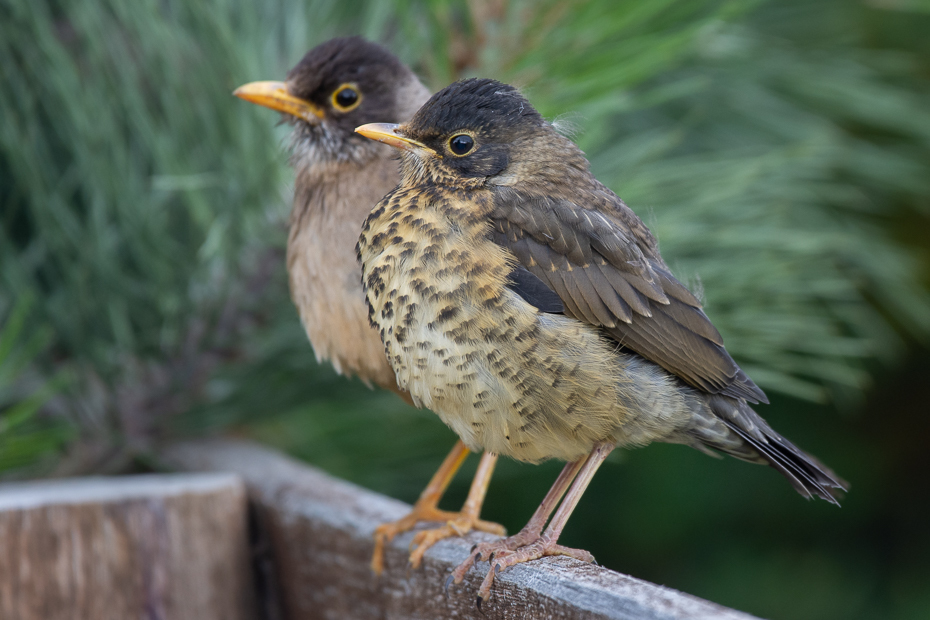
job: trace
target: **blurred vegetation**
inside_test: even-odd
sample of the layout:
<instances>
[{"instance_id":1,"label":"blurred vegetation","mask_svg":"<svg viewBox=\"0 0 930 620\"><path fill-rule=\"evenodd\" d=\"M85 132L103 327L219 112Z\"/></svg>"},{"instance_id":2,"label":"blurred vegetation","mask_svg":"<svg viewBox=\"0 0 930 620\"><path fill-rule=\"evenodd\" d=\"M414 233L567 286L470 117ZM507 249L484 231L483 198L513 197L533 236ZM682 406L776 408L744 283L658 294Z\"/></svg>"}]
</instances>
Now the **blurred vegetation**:
<instances>
[{"instance_id":1,"label":"blurred vegetation","mask_svg":"<svg viewBox=\"0 0 930 620\"><path fill-rule=\"evenodd\" d=\"M230 91L246 81L281 78L308 48L333 36L356 33L387 43L436 90L459 76L484 75L516 84L587 151L597 176L614 188L658 234L665 257L681 278L706 291L706 307L734 355L774 401L763 412L776 428L836 468L854 486L842 509L800 501L777 475L730 460L717 462L674 445L623 454L599 473L563 537L564 544L585 546L610 567L764 616L790 618L930 618L930 535L925 528L928 413L922 387L930 373L930 40L930 5L925 0L811 1L647 0L619 2L428 1L168 0L13 1L0 4L0 343L0 469L16 476L121 472L141 468L156 441L187 434L230 432L261 439L347 478L409 501L414 499L455 437L433 416L317 365L288 298L282 256L291 180L274 114L231 98ZM484 515L517 530L527 519L560 468L502 463L491 487ZM464 498L467 475L450 488L449 507Z\"/></svg>"},{"instance_id":2,"label":"blurred vegetation","mask_svg":"<svg viewBox=\"0 0 930 620\"><path fill-rule=\"evenodd\" d=\"M27 319L37 303L34 295L22 294L12 308L0 306L0 474L12 470L27 472L39 470L44 463L54 459L63 444L73 437L71 420L42 411L43 406L47 407L58 388L62 385L64 377L60 375L47 378L32 372L31 366L48 345L51 335L49 330L27 325Z\"/></svg>"}]
</instances>

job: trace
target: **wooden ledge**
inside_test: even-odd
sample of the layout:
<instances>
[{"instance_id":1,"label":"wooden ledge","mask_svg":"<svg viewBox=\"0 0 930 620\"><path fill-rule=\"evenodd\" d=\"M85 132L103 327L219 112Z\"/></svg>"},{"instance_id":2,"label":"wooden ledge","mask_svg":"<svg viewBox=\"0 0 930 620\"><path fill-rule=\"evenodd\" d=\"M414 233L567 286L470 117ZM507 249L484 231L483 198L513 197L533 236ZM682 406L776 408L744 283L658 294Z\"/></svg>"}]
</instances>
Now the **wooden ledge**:
<instances>
[{"instance_id":1,"label":"wooden ledge","mask_svg":"<svg viewBox=\"0 0 930 620\"><path fill-rule=\"evenodd\" d=\"M245 487L236 475L214 473L107 477L0 484L0 617L4 620L32 620L132 618L163 618L199 620L244 620L255 617L247 533L248 518Z\"/></svg>"},{"instance_id":2,"label":"wooden ledge","mask_svg":"<svg viewBox=\"0 0 930 620\"><path fill-rule=\"evenodd\" d=\"M379 579L368 569L376 525L398 519L410 509L408 505L350 484L256 444L236 441L216 440L176 444L163 448L159 457L166 465L179 470L236 472L246 483L259 528L267 538L271 559L265 562L265 595L278 600L265 608L265 616L293 619L421 619L452 618L482 620L492 619L559 618L649 620L751 620L752 616L667 588L565 557L545 559L509 568L497 577L491 599L478 611L474 600L485 571L472 570L463 584L443 590L444 581L453 568L466 557L473 543L493 538L480 532L438 543L425 556L424 565L416 571L407 569L407 550L412 534L398 536L386 551L386 571Z\"/></svg>"}]
</instances>

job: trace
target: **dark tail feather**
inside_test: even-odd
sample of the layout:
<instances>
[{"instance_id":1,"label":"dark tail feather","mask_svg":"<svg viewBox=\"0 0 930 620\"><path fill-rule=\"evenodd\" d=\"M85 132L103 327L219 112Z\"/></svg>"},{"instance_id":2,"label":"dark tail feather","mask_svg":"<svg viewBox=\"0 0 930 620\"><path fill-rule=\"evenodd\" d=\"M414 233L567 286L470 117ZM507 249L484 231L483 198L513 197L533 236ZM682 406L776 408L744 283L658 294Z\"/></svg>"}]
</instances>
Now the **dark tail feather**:
<instances>
[{"instance_id":1,"label":"dark tail feather","mask_svg":"<svg viewBox=\"0 0 930 620\"><path fill-rule=\"evenodd\" d=\"M815 458L805 453L775 431L743 400L718 395L706 396L692 402L692 426L686 434L691 438L687 443L706 452L711 448L749 462L770 465L782 474L800 494L808 498L818 497L837 505L842 492L847 490L848 484Z\"/></svg>"},{"instance_id":2,"label":"dark tail feather","mask_svg":"<svg viewBox=\"0 0 930 620\"><path fill-rule=\"evenodd\" d=\"M784 475L796 490L802 495L808 498L816 496L839 506L838 497L842 491L847 491L847 484L815 458L804 453L787 440L773 431L764 434L761 440L753 437L731 422L724 420L728 428L748 444L774 468Z\"/></svg>"}]
</instances>

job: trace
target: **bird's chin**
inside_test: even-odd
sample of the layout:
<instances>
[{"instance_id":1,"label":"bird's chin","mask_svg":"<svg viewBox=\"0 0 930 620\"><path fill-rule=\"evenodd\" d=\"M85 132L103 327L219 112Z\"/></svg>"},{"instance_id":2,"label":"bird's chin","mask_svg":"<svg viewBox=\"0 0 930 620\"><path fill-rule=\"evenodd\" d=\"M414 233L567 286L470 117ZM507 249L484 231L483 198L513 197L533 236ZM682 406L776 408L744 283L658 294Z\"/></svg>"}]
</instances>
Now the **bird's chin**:
<instances>
[{"instance_id":1,"label":"bird's chin","mask_svg":"<svg viewBox=\"0 0 930 620\"><path fill-rule=\"evenodd\" d=\"M311 124L300 120L290 123L294 126L288 143L294 168L311 170L315 167L330 164L352 163L363 165L378 155L370 140L357 139L353 134L348 135L326 122Z\"/></svg>"},{"instance_id":2,"label":"bird's chin","mask_svg":"<svg viewBox=\"0 0 930 620\"><path fill-rule=\"evenodd\" d=\"M418 185L426 182L432 179L431 170L425 161L418 153L406 151L401 151L401 176L405 185Z\"/></svg>"}]
</instances>

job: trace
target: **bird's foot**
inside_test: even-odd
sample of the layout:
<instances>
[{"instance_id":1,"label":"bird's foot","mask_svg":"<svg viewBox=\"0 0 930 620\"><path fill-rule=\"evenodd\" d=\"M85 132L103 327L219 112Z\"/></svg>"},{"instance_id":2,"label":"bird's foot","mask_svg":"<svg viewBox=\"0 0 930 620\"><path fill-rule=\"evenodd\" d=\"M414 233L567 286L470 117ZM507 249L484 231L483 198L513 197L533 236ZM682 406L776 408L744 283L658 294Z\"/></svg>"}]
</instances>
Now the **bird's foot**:
<instances>
[{"instance_id":1,"label":"bird's foot","mask_svg":"<svg viewBox=\"0 0 930 620\"><path fill-rule=\"evenodd\" d=\"M375 545L371 563L372 570L379 575L383 572L384 564L384 547L397 535L412 529L420 522L431 521L446 521L454 517L455 513L440 510L432 503L425 503L417 502L409 514L396 521L379 525L375 531Z\"/></svg>"},{"instance_id":2,"label":"bird's foot","mask_svg":"<svg viewBox=\"0 0 930 620\"><path fill-rule=\"evenodd\" d=\"M451 583L460 584L465 575L473 566L477 566L478 562L489 562L495 557L506 555L537 540L541 537L541 530L536 530L524 528L515 535L491 542L479 543L473 547L469 556L454 569L451 576Z\"/></svg>"},{"instance_id":3,"label":"bird's foot","mask_svg":"<svg viewBox=\"0 0 930 620\"><path fill-rule=\"evenodd\" d=\"M461 512L451 512L438 509L432 504L422 504L418 502L410 513L395 522L379 525L375 531L375 546L371 563L372 570L378 575L382 573L384 565L384 546L399 534L411 530L422 522L446 522L443 526L418 532L411 543L410 565L414 568L418 568L426 551L439 540L456 535L463 535L472 530L481 531L503 536L506 532L504 527L496 523L485 521Z\"/></svg>"},{"instance_id":4,"label":"bird's foot","mask_svg":"<svg viewBox=\"0 0 930 620\"><path fill-rule=\"evenodd\" d=\"M490 533L499 536L506 535L506 529L500 524L481 520L476 517L462 513L450 513L455 517L447 520L443 526L418 532L410 543L411 552L409 560L412 568L418 568L426 551L432 546L439 541L452 536L463 536L473 530Z\"/></svg>"},{"instance_id":5,"label":"bird's foot","mask_svg":"<svg viewBox=\"0 0 930 620\"><path fill-rule=\"evenodd\" d=\"M491 554L488 560L491 566L478 591L478 605L488 600L494 579L499 572L517 564L548 556L565 555L589 563L594 562L594 556L586 550L570 548L557 544L556 540L546 535L541 535L531 542L513 550L507 549L501 549Z\"/></svg>"}]
</instances>

